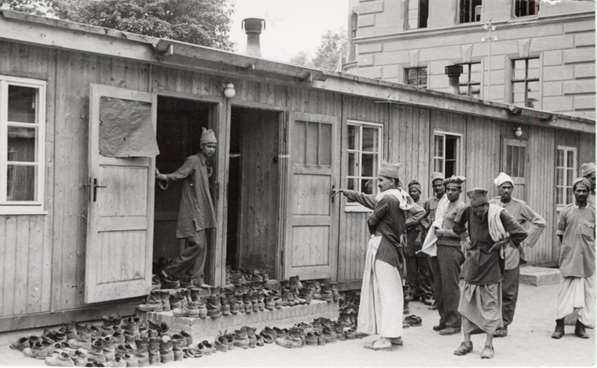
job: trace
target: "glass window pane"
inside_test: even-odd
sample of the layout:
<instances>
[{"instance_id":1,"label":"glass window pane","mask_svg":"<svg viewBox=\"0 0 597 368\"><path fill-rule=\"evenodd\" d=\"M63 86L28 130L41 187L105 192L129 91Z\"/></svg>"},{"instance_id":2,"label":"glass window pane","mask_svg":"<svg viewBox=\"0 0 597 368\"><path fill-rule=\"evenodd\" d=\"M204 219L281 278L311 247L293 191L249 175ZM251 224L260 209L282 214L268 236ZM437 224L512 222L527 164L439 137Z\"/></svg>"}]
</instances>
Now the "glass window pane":
<instances>
[{"instance_id":1,"label":"glass window pane","mask_svg":"<svg viewBox=\"0 0 597 368\"><path fill-rule=\"evenodd\" d=\"M526 106L529 107L538 107L538 103L540 98L539 89L539 82L529 82L527 86L527 97Z\"/></svg>"},{"instance_id":2,"label":"glass window pane","mask_svg":"<svg viewBox=\"0 0 597 368\"><path fill-rule=\"evenodd\" d=\"M8 127L8 153L7 157L8 161L35 162L35 136L36 132L35 128L12 127Z\"/></svg>"},{"instance_id":3,"label":"glass window pane","mask_svg":"<svg viewBox=\"0 0 597 368\"><path fill-rule=\"evenodd\" d=\"M35 105L37 89L34 88L9 85L8 90L8 120L13 122L36 123L36 107Z\"/></svg>"},{"instance_id":4,"label":"glass window pane","mask_svg":"<svg viewBox=\"0 0 597 368\"><path fill-rule=\"evenodd\" d=\"M435 137L434 135L434 156L437 157L444 157L443 137L443 136L436 135Z\"/></svg>"},{"instance_id":5,"label":"glass window pane","mask_svg":"<svg viewBox=\"0 0 597 368\"><path fill-rule=\"evenodd\" d=\"M444 174L446 178L449 177L450 177L456 174L456 162L453 160L446 160L445 165L445 172Z\"/></svg>"},{"instance_id":6,"label":"glass window pane","mask_svg":"<svg viewBox=\"0 0 597 368\"><path fill-rule=\"evenodd\" d=\"M358 133L358 127L352 125L348 125L348 149L357 149Z\"/></svg>"},{"instance_id":7,"label":"glass window pane","mask_svg":"<svg viewBox=\"0 0 597 368\"><path fill-rule=\"evenodd\" d=\"M443 173L443 160L441 159L434 159L433 165L434 169L433 171L436 172Z\"/></svg>"},{"instance_id":8,"label":"glass window pane","mask_svg":"<svg viewBox=\"0 0 597 368\"><path fill-rule=\"evenodd\" d=\"M516 82L518 83L513 83L513 102L516 104L524 104L525 100L525 92L524 87L525 89L525 83L521 82Z\"/></svg>"},{"instance_id":9,"label":"glass window pane","mask_svg":"<svg viewBox=\"0 0 597 368\"><path fill-rule=\"evenodd\" d=\"M348 178L347 181L347 189L352 190L358 190L357 186L356 188L357 179L352 178Z\"/></svg>"},{"instance_id":10,"label":"glass window pane","mask_svg":"<svg viewBox=\"0 0 597 368\"><path fill-rule=\"evenodd\" d=\"M360 173L358 169L358 163L356 159L356 153L350 152L348 154L348 176L360 176Z\"/></svg>"},{"instance_id":11,"label":"glass window pane","mask_svg":"<svg viewBox=\"0 0 597 368\"><path fill-rule=\"evenodd\" d=\"M361 192L368 194L372 194L375 193L376 183L376 179L370 178L366 178L368 179L361 179Z\"/></svg>"},{"instance_id":12,"label":"glass window pane","mask_svg":"<svg viewBox=\"0 0 597 368\"><path fill-rule=\"evenodd\" d=\"M362 154L362 171L361 176L367 176L372 177L376 175L375 173L377 165L377 154L364 154L366 153Z\"/></svg>"},{"instance_id":13,"label":"glass window pane","mask_svg":"<svg viewBox=\"0 0 597 368\"><path fill-rule=\"evenodd\" d=\"M306 165L317 165L317 149L316 149L318 142L318 123L311 123L307 123L306 142Z\"/></svg>"},{"instance_id":14,"label":"glass window pane","mask_svg":"<svg viewBox=\"0 0 597 368\"><path fill-rule=\"evenodd\" d=\"M539 58L530 58L532 59L528 59L528 73L527 75L528 79L535 79L539 78Z\"/></svg>"},{"instance_id":15,"label":"glass window pane","mask_svg":"<svg viewBox=\"0 0 597 368\"><path fill-rule=\"evenodd\" d=\"M524 80L526 76L526 70L525 59L515 59L517 60L513 60L513 79L516 80Z\"/></svg>"},{"instance_id":16,"label":"glass window pane","mask_svg":"<svg viewBox=\"0 0 597 368\"><path fill-rule=\"evenodd\" d=\"M556 166L560 166L559 167L563 166L564 160L564 151L562 150L557 150L556 162Z\"/></svg>"},{"instance_id":17,"label":"glass window pane","mask_svg":"<svg viewBox=\"0 0 597 368\"><path fill-rule=\"evenodd\" d=\"M319 165L327 166L331 165L332 145L331 126L330 124L319 124L319 140L318 145L319 155Z\"/></svg>"},{"instance_id":18,"label":"glass window pane","mask_svg":"<svg viewBox=\"0 0 597 368\"><path fill-rule=\"evenodd\" d=\"M574 166L574 156L572 151L568 151L567 158L567 162L566 166L569 168L575 167Z\"/></svg>"},{"instance_id":19,"label":"glass window pane","mask_svg":"<svg viewBox=\"0 0 597 368\"><path fill-rule=\"evenodd\" d=\"M556 168L556 185L558 186L562 186L564 183L564 170L560 168Z\"/></svg>"},{"instance_id":20,"label":"glass window pane","mask_svg":"<svg viewBox=\"0 0 597 368\"><path fill-rule=\"evenodd\" d=\"M566 192L566 200L564 204L568 204L573 202L573 193L571 188L569 187L567 187Z\"/></svg>"},{"instance_id":21,"label":"glass window pane","mask_svg":"<svg viewBox=\"0 0 597 368\"><path fill-rule=\"evenodd\" d=\"M519 147L519 156L518 177L524 177L525 175L525 165L526 151L524 147Z\"/></svg>"},{"instance_id":22,"label":"glass window pane","mask_svg":"<svg viewBox=\"0 0 597 368\"><path fill-rule=\"evenodd\" d=\"M367 128L363 127L363 139L362 146L363 144L362 151L377 152L378 150L378 128Z\"/></svg>"},{"instance_id":23,"label":"glass window pane","mask_svg":"<svg viewBox=\"0 0 597 368\"><path fill-rule=\"evenodd\" d=\"M7 170L7 197L8 201L31 201L35 200L35 166L30 166L8 165Z\"/></svg>"},{"instance_id":24,"label":"glass window pane","mask_svg":"<svg viewBox=\"0 0 597 368\"><path fill-rule=\"evenodd\" d=\"M572 183L574 179L574 175L573 170L572 168L568 169L567 170L566 185L568 186L572 186Z\"/></svg>"}]
</instances>

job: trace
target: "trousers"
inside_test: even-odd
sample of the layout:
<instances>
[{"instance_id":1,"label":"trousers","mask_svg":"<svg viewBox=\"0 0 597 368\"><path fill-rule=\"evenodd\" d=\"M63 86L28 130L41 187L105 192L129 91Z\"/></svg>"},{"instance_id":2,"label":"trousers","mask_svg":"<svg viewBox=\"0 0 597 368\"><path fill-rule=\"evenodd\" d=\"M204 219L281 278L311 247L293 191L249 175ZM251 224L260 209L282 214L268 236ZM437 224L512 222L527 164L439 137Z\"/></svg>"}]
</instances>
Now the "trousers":
<instances>
[{"instance_id":1,"label":"trousers","mask_svg":"<svg viewBox=\"0 0 597 368\"><path fill-rule=\"evenodd\" d=\"M461 266L464 260L464 256L459 247L437 245L437 257L431 257L431 269L433 277L433 290L440 318L440 325L459 328L461 325L461 317L458 308L460 297L459 279Z\"/></svg>"},{"instance_id":2,"label":"trousers","mask_svg":"<svg viewBox=\"0 0 597 368\"><path fill-rule=\"evenodd\" d=\"M502 318L504 327L506 327L512 323L515 311L518 295L519 288L520 266L510 270L505 270L502 285Z\"/></svg>"},{"instance_id":3,"label":"trousers","mask_svg":"<svg viewBox=\"0 0 597 368\"><path fill-rule=\"evenodd\" d=\"M407 265L407 283L411 289L415 298L422 297L432 293L432 279L429 260L427 255L423 254L418 254L420 255L406 257Z\"/></svg>"},{"instance_id":4,"label":"trousers","mask_svg":"<svg viewBox=\"0 0 597 368\"><path fill-rule=\"evenodd\" d=\"M204 269L207 253L207 235L205 230L202 230L195 233L193 236L185 238L185 246L178 257L175 258L171 264L164 269L166 273L178 279L187 281L194 280L200 283L203 283Z\"/></svg>"}]
</instances>

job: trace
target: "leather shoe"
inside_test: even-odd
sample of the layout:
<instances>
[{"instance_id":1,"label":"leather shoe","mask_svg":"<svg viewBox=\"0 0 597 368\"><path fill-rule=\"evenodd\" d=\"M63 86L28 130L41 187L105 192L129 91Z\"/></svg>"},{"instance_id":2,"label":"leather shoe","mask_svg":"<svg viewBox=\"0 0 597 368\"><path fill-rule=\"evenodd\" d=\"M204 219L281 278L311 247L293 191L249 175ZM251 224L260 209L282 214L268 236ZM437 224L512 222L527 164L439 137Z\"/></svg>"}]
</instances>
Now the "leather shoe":
<instances>
[{"instance_id":1,"label":"leather shoe","mask_svg":"<svg viewBox=\"0 0 597 368\"><path fill-rule=\"evenodd\" d=\"M469 341L468 343L463 341L460 345L453 353L454 355L461 356L465 355L473 351L473 346L472 342Z\"/></svg>"},{"instance_id":2,"label":"leather shoe","mask_svg":"<svg viewBox=\"0 0 597 368\"><path fill-rule=\"evenodd\" d=\"M439 331L445 329L446 327L446 325L441 323L440 324L433 326L433 330L435 331Z\"/></svg>"},{"instance_id":3,"label":"leather shoe","mask_svg":"<svg viewBox=\"0 0 597 368\"><path fill-rule=\"evenodd\" d=\"M588 339L589 337L589 336L586 332L585 326L579 321L577 320L575 328L575 333L574 331L575 336L585 339Z\"/></svg>"},{"instance_id":4,"label":"leather shoe","mask_svg":"<svg viewBox=\"0 0 597 368\"><path fill-rule=\"evenodd\" d=\"M461 329L458 327L447 327L439 331L439 334L442 335L450 335L457 334L461 332Z\"/></svg>"},{"instance_id":5,"label":"leather shoe","mask_svg":"<svg viewBox=\"0 0 597 368\"><path fill-rule=\"evenodd\" d=\"M563 337L565 333L564 326L564 320L563 318L561 319L556 320L556 326L554 331L551 336L551 337L555 339L559 339Z\"/></svg>"}]
</instances>

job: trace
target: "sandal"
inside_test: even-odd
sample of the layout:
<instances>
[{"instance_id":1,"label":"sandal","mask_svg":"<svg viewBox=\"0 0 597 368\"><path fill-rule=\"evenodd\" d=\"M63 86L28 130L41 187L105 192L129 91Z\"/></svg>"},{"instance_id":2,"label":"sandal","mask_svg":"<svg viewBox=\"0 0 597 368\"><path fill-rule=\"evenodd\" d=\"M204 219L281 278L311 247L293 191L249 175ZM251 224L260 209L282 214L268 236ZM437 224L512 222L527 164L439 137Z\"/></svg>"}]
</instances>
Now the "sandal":
<instances>
[{"instance_id":1,"label":"sandal","mask_svg":"<svg viewBox=\"0 0 597 368\"><path fill-rule=\"evenodd\" d=\"M364 345L366 346L363 347L377 351L380 350L391 350L392 346L391 342L387 339L383 338L378 339L370 342Z\"/></svg>"},{"instance_id":2,"label":"sandal","mask_svg":"<svg viewBox=\"0 0 597 368\"><path fill-rule=\"evenodd\" d=\"M472 342L469 342L468 344L465 342L461 342L460 346L453 352L455 354L453 355L462 356L467 354L473 351L473 346Z\"/></svg>"}]
</instances>

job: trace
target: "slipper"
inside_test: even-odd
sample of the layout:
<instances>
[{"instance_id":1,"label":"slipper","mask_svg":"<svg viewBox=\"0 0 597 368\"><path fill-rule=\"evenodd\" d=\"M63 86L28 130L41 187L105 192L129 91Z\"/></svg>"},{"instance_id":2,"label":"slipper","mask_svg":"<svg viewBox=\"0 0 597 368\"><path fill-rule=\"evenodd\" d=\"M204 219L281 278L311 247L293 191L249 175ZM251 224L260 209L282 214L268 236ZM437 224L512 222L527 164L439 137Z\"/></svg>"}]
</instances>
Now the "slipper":
<instances>
[{"instance_id":1,"label":"slipper","mask_svg":"<svg viewBox=\"0 0 597 368\"><path fill-rule=\"evenodd\" d=\"M422 323L422 318L413 314L406 317L405 318L405 319L411 327L412 326L420 326Z\"/></svg>"},{"instance_id":2,"label":"slipper","mask_svg":"<svg viewBox=\"0 0 597 368\"><path fill-rule=\"evenodd\" d=\"M363 347L370 349L377 351L380 350L390 350L392 349L392 345L390 341L386 339L382 338L375 340L368 343Z\"/></svg>"}]
</instances>

